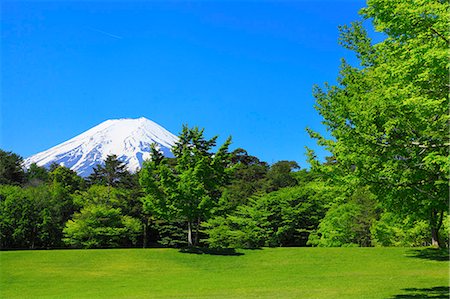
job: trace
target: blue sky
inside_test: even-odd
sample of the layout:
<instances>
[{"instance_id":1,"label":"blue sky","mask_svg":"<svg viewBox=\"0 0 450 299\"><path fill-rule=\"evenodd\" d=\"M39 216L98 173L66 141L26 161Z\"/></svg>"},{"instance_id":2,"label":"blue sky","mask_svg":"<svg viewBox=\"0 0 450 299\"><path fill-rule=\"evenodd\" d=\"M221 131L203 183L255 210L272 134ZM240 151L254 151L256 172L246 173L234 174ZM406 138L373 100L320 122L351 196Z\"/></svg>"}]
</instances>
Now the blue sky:
<instances>
[{"instance_id":1,"label":"blue sky","mask_svg":"<svg viewBox=\"0 0 450 299\"><path fill-rule=\"evenodd\" d=\"M222 143L229 134L233 137L233 148L241 147L265 161L271 163L281 160L294 160L306 168L305 146L318 149L306 132L307 127L323 132L319 116L313 107L312 85L326 82L335 83L341 57L354 62L353 54L338 45L338 26L360 19L357 12L365 4L361 1L304 1L78 1L52 2L30 1L3 1L1 20L1 148L26 157L54 146L108 119L146 117L158 123L175 134L179 133L183 124L204 127L207 136L219 135Z\"/></svg>"}]
</instances>

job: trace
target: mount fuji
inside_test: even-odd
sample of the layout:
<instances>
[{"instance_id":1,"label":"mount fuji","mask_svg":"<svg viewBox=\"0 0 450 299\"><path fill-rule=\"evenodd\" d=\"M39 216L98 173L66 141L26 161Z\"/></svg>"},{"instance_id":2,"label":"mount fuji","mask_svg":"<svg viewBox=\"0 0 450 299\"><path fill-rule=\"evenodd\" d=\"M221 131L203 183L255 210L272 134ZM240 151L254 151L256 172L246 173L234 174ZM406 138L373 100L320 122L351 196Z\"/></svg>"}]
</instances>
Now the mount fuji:
<instances>
[{"instance_id":1,"label":"mount fuji","mask_svg":"<svg viewBox=\"0 0 450 299\"><path fill-rule=\"evenodd\" d=\"M53 163L59 164L69 168L77 172L81 176L85 177L92 173L95 166L102 163L110 155L115 154L122 161L126 164L129 171L134 172L142 166L142 162L150 157L150 145L155 142L157 147L166 157L173 157L171 149L179 139L176 136L157 124L143 117L136 119L118 119L108 120L61 144L55 146L47 150L34 155L24 160L24 165L27 169L33 162L40 166L47 167Z\"/></svg>"}]
</instances>

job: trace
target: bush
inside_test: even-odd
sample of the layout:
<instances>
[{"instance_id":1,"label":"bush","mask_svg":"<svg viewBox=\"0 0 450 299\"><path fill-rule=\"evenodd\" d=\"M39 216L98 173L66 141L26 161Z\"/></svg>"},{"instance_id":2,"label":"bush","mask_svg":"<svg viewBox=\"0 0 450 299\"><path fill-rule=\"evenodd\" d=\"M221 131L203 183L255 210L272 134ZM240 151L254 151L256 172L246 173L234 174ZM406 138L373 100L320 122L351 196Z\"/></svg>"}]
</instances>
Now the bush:
<instances>
[{"instance_id":1,"label":"bush","mask_svg":"<svg viewBox=\"0 0 450 299\"><path fill-rule=\"evenodd\" d=\"M69 245L76 247L91 248L116 247L125 245L129 243L136 244L137 236L141 233L142 227L139 221L129 216L122 216L120 208L113 208L103 205L91 205L83 208L80 212L75 214L72 220L68 221L64 230L64 242Z\"/></svg>"},{"instance_id":2,"label":"bush","mask_svg":"<svg viewBox=\"0 0 450 299\"><path fill-rule=\"evenodd\" d=\"M378 246L412 246L410 247L419 246L426 246L431 244L430 231L429 225L425 220L414 221L411 217L402 218L395 214L390 212L384 212L380 219L373 224L371 231L373 238L373 245ZM445 233L445 229L447 220L444 224L441 230L441 235L449 235ZM447 241L448 243L448 236Z\"/></svg>"}]
</instances>

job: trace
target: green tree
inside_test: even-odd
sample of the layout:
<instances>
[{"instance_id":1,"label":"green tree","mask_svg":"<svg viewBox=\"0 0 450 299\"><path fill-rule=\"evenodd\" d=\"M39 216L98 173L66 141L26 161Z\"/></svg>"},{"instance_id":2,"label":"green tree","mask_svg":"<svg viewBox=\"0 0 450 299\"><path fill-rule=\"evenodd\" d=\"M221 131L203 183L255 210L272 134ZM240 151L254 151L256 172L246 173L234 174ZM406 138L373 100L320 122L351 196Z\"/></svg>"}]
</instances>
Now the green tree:
<instances>
[{"instance_id":1,"label":"green tree","mask_svg":"<svg viewBox=\"0 0 450 299\"><path fill-rule=\"evenodd\" d=\"M317 231L311 234L308 240L309 245L325 247L356 246L360 246L367 247L372 245L371 227L378 217L377 202L375 196L371 193L367 187L356 189L348 200L343 202L335 201L324 217L320 222Z\"/></svg>"},{"instance_id":2,"label":"green tree","mask_svg":"<svg viewBox=\"0 0 450 299\"><path fill-rule=\"evenodd\" d=\"M34 248L37 232L37 227L39 220L39 212L36 208L35 202L33 202L23 189L17 186L4 185L0 187L0 242L1 248Z\"/></svg>"},{"instance_id":3,"label":"green tree","mask_svg":"<svg viewBox=\"0 0 450 299\"><path fill-rule=\"evenodd\" d=\"M297 181L293 175L292 171L300 168L298 164L294 161L279 161L271 165L269 172L268 170L267 176L266 191L269 192L275 191L281 188L287 187L291 187L297 185Z\"/></svg>"},{"instance_id":4,"label":"green tree","mask_svg":"<svg viewBox=\"0 0 450 299\"><path fill-rule=\"evenodd\" d=\"M128 201L129 191L105 186L94 185L84 192L78 192L74 197L74 203L81 208L79 212L75 213L72 219L67 222L63 231L65 236L64 241L67 244L76 247L92 248L126 246L135 246L142 231L142 223L137 219L124 213L128 206Z\"/></svg>"},{"instance_id":5,"label":"green tree","mask_svg":"<svg viewBox=\"0 0 450 299\"><path fill-rule=\"evenodd\" d=\"M23 161L22 157L16 154L11 152L7 152L0 149L0 184L13 185L21 185L25 180L25 173L22 167Z\"/></svg>"},{"instance_id":6,"label":"green tree","mask_svg":"<svg viewBox=\"0 0 450 299\"><path fill-rule=\"evenodd\" d=\"M427 246L428 233L429 229L426 221L414 221L409 217L404 218L390 212L387 212L382 214L381 218L372 225L371 230L373 237L373 244L376 246Z\"/></svg>"},{"instance_id":7,"label":"green tree","mask_svg":"<svg viewBox=\"0 0 450 299\"><path fill-rule=\"evenodd\" d=\"M32 163L29 167L26 172L26 179L28 183L29 184L35 186L47 182L49 178L49 174L48 170L44 167L39 167L36 163Z\"/></svg>"},{"instance_id":8,"label":"green tree","mask_svg":"<svg viewBox=\"0 0 450 299\"><path fill-rule=\"evenodd\" d=\"M57 166L52 169L49 173L49 181L53 184L59 184L63 188L69 193L71 194L78 190L82 190L85 185L84 179L78 176L76 172L66 167L62 166Z\"/></svg>"},{"instance_id":9,"label":"green tree","mask_svg":"<svg viewBox=\"0 0 450 299\"><path fill-rule=\"evenodd\" d=\"M226 216L219 216L211 219L203 225L208 236L207 243L212 247L221 247L248 248L264 246L305 246L310 233L316 229L325 213L324 197L317 191L317 186L315 182L306 185L282 188L276 191L258 196L253 196L247 205L238 206L234 213Z\"/></svg>"},{"instance_id":10,"label":"green tree","mask_svg":"<svg viewBox=\"0 0 450 299\"><path fill-rule=\"evenodd\" d=\"M65 223L73 213L73 207L71 197L59 184L53 185L42 184L34 187L21 188L17 186L10 186L6 185L0 186L0 247L5 248L49 248L62 246L62 230Z\"/></svg>"},{"instance_id":11,"label":"green tree","mask_svg":"<svg viewBox=\"0 0 450 299\"><path fill-rule=\"evenodd\" d=\"M374 246L399 246L403 247L408 246L425 246L429 244L429 222L422 220L417 220L417 221L410 217L403 217L391 212L384 212L378 220L374 222L371 228L372 239ZM447 215L444 219L441 229L441 236L443 236L443 242L448 242L449 233L448 228L449 219Z\"/></svg>"},{"instance_id":12,"label":"green tree","mask_svg":"<svg viewBox=\"0 0 450 299\"><path fill-rule=\"evenodd\" d=\"M76 247L91 248L116 247L130 242L135 244L142 228L140 222L132 217L122 215L121 208L115 208L105 205L88 205L79 212L74 215L73 219L68 221L64 230L64 240L66 244Z\"/></svg>"},{"instance_id":13,"label":"green tree","mask_svg":"<svg viewBox=\"0 0 450 299\"><path fill-rule=\"evenodd\" d=\"M388 0L368 0L367 7L361 10L363 17L372 20L376 30L384 33L386 39L374 45L360 21L341 28L341 45L355 52L361 64L356 68L343 61L337 86L327 86L323 89L316 87L314 93L317 100L317 107L332 138L328 140L316 133L309 132L334 155L335 161L330 167L334 167L335 176L349 176L357 179L360 185L371 185L379 200L392 210L407 215L414 215L415 219L423 219L429 222L431 244L440 246L438 232L442 224L444 214L449 208L449 170L449 136L448 50L449 24L448 19L449 3L445 1L416 0L412 1Z\"/></svg>"},{"instance_id":14,"label":"green tree","mask_svg":"<svg viewBox=\"0 0 450 299\"><path fill-rule=\"evenodd\" d=\"M249 155L244 149L238 148L231 153L231 164L234 170L231 176L230 183L224 187L217 209L216 214L224 215L232 212L238 207L236 206L247 204L250 197L255 194L262 192L265 188L266 178L269 167L267 163L260 161L257 157Z\"/></svg>"},{"instance_id":15,"label":"green tree","mask_svg":"<svg viewBox=\"0 0 450 299\"><path fill-rule=\"evenodd\" d=\"M266 229L268 212L255 209L248 205L238 206L236 210L233 214L224 216L216 216L201 224L207 235L206 242L210 248L258 248L264 246L268 238L267 227Z\"/></svg>"},{"instance_id":16,"label":"green tree","mask_svg":"<svg viewBox=\"0 0 450 299\"><path fill-rule=\"evenodd\" d=\"M143 210L142 203L140 198L143 196L141 188L139 184L139 177L138 173L131 173L127 170L125 162L119 160L116 155L108 155L103 164L98 164L93 170L86 180L87 184L92 187L89 189L90 199L96 191L102 193L105 189L109 195L111 200L118 197L122 198L120 207L123 214L140 220L144 225L143 237L142 241L145 248L147 244L148 234L148 229L147 224L149 220L147 215Z\"/></svg>"},{"instance_id":17,"label":"green tree","mask_svg":"<svg viewBox=\"0 0 450 299\"><path fill-rule=\"evenodd\" d=\"M187 223L188 246L198 245L200 223L209 218L221 195L221 187L228 183L229 175L230 155L227 150L231 141L230 137L214 154L212 150L216 143L217 136L207 140L204 136L204 131L197 128L190 129L184 125L178 141L172 150L176 158L174 166L169 165L169 160L158 155L154 155L151 160L145 162L140 173L140 182L147 195L144 201L145 209L154 214L170 219L181 219Z\"/></svg>"},{"instance_id":18,"label":"green tree","mask_svg":"<svg viewBox=\"0 0 450 299\"><path fill-rule=\"evenodd\" d=\"M93 169L93 173L88 177L88 180L91 185L95 184L113 187L132 187L133 183L133 177L126 168L126 164L118 159L117 155L108 155L103 164L99 164Z\"/></svg>"}]
</instances>

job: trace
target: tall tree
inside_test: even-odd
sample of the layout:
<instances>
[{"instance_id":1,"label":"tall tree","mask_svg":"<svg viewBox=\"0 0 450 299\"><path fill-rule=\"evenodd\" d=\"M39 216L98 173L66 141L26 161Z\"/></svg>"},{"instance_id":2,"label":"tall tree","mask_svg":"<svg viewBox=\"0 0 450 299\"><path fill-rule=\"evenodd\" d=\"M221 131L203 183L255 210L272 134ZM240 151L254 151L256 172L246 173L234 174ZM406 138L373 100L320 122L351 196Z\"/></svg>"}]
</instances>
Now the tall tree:
<instances>
[{"instance_id":1,"label":"tall tree","mask_svg":"<svg viewBox=\"0 0 450 299\"><path fill-rule=\"evenodd\" d=\"M167 159L155 154L151 161L145 161L140 174L140 182L147 195L144 203L148 210L164 216L169 219L183 219L187 224L188 245L198 245L200 223L209 218L221 195L221 187L225 185L229 178L228 171L230 163L230 155L227 151L231 141L230 137L215 153L211 150L216 146L217 136L210 139L205 139L204 132L196 127L191 129L183 125L183 129L173 150L177 163L171 167Z\"/></svg>"},{"instance_id":2,"label":"tall tree","mask_svg":"<svg viewBox=\"0 0 450 299\"><path fill-rule=\"evenodd\" d=\"M235 210L237 206L247 204L250 197L254 194L263 191L265 187L265 181L269 167L267 163L261 161L256 157L248 154L246 150L239 148L231 152L231 163L234 169L234 170L231 176L231 183L224 188L216 214L227 214Z\"/></svg>"},{"instance_id":3,"label":"tall tree","mask_svg":"<svg viewBox=\"0 0 450 299\"><path fill-rule=\"evenodd\" d=\"M24 182L25 178L25 173L22 167L23 160L20 156L16 154L11 152L7 152L0 149L0 184L20 185Z\"/></svg>"},{"instance_id":4,"label":"tall tree","mask_svg":"<svg viewBox=\"0 0 450 299\"><path fill-rule=\"evenodd\" d=\"M125 162L119 160L117 155L108 155L103 164L99 164L93 169L93 173L88 177L89 184L96 184L103 185L111 187L121 187L128 184L131 184L132 182L131 174L127 171Z\"/></svg>"},{"instance_id":5,"label":"tall tree","mask_svg":"<svg viewBox=\"0 0 450 299\"><path fill-rule=\"evenodd\" d=\"M69 218L73 212L73 208L71 196L67 192L60 184L41 184L35 187L20 188L19 186L14 186L4 185L0 186L0 248L45 248L62 246L62 231L65 223Z\"/></svg>"},{"instance_id":6,"label":"tall tree","mask_svg":"<svg viewBox=\"0 0 450 299\"><path fill-rule=\"evenodd\" d=\"M287 187L291 187L297 185L297 181L293 175L292 171L300 168L298 164L294 161L279 161L271 165L270 169L267 174L267 182L266 191L269 192L275 191L281 188Z\"/></svg>"},{"instance_id":7,"label":"tall tree","mask_svg":"<svg viewBox=\"0 0 450 299\"><path fill-rule=\"evenodd\" d=\"M41 167L36 164L37 163L32 163L29 167L26 172L26 179L29 185L38 185L47 182L49 177L49 173L47 169L45 167Z\"/></svg>"},{"instance_id":8,"label":"tall tree","mask_svg":"<svg viewBox=\"0 0 450 299\"><path fill-rule=\"evenodd\" d=\"M327 86L323 89L316 87L314 93L317 100L317 108L333 138L327 140L315 132L310 133L332 153L335 160L331 167L360 180L361 185L373 185L372 191L390 208L428 220L430 224L432 245L439 245L439 232L445 212L449 209L449 190L448 186L449 172L449 133L448 55L449 39L448 2L435 0L368 0L366 8L361 10L362 16L373 21L376 30L384 33L386 39L374 45L360 21L341 28L340 43L346 48L355 51L361 66L353 67L343 61L338 80L339 86Z\"/></svg>"},{"instance_id":9,"label":"tall tree","mask_svg":"<svg viewBox=\"0 0 450 299\"><path fill-rule=\"evenodd\" d=\"M50 183L54 184L58 184L62 187L65 188L68 193L73 193L77 190L80 190L84 188L84 180L74 171L66 167L62 166L58 166L53 168L53 170L49 172L49 179Z\"/></svg>"}]
</instances>

